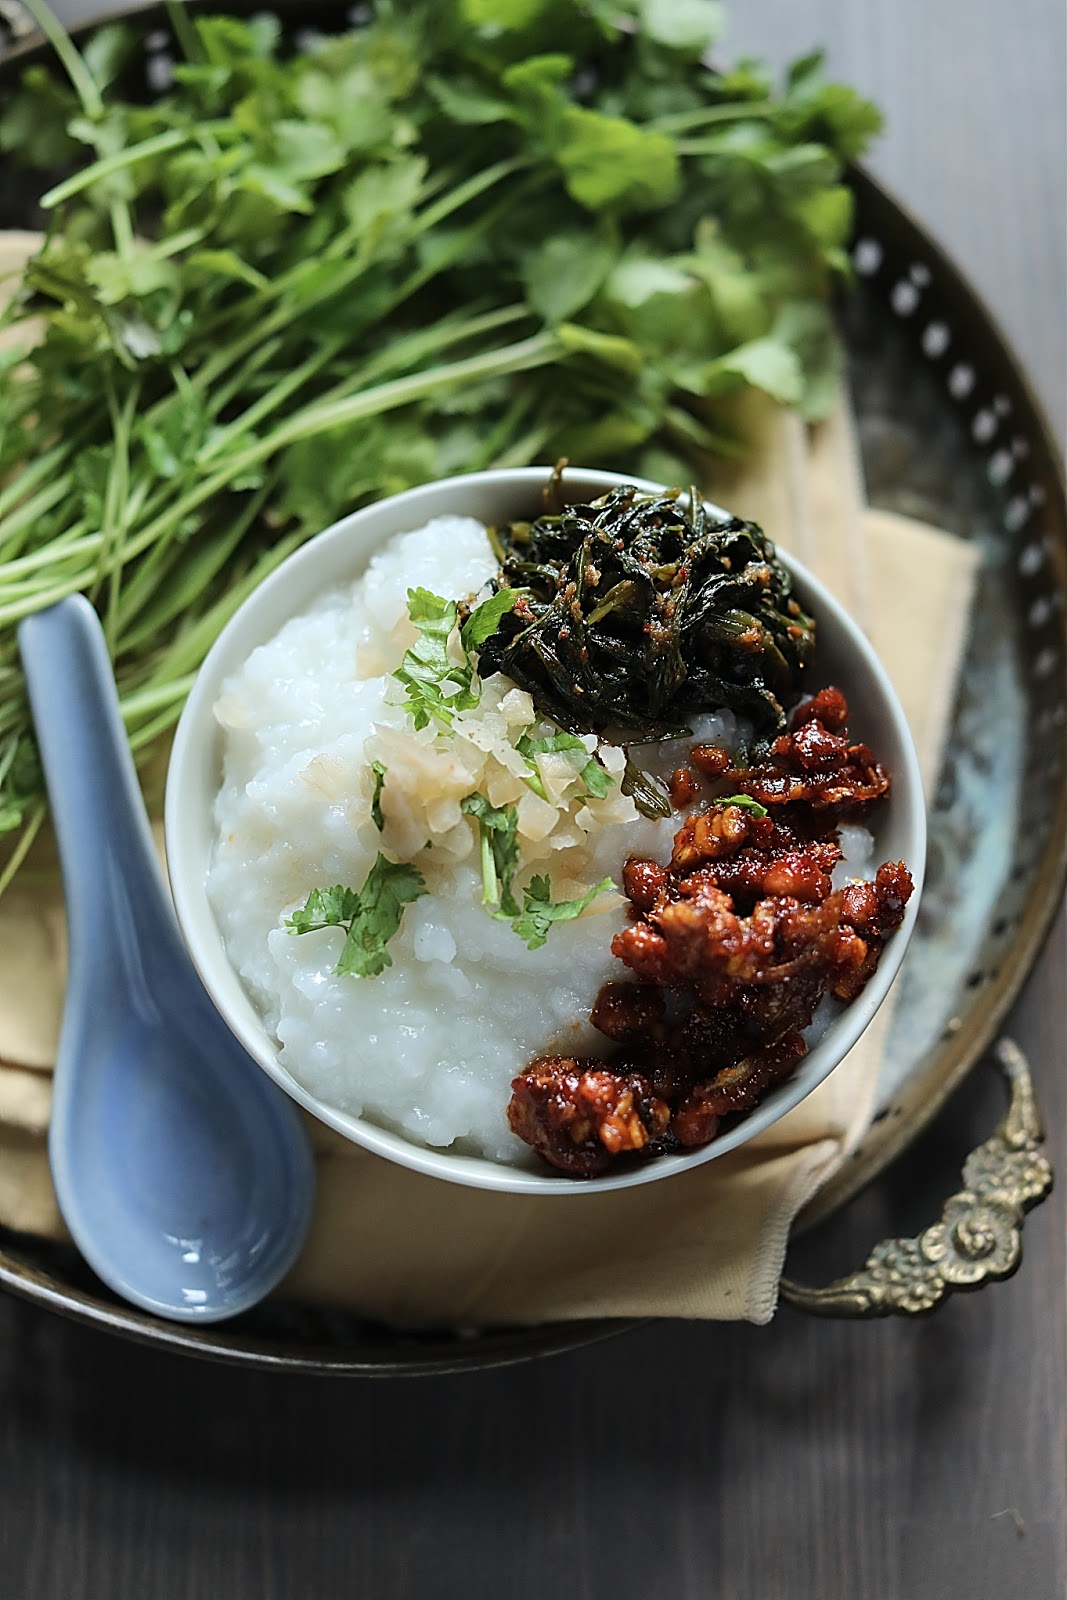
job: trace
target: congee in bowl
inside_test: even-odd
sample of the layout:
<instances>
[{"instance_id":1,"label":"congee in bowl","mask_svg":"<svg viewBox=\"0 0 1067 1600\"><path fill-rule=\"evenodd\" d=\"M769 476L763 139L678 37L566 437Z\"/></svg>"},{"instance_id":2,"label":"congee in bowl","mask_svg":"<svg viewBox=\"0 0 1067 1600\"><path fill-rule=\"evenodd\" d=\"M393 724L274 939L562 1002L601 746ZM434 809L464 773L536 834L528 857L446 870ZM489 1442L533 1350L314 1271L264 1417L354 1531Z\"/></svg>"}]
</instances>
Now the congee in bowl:
<instances>
[{"instance_id":1,"label":"congee in bowl","mask_svg":"<svg viewBox=\"0 0 1067 1600\"><path fill-rule=\"evenodd\" d=\"M308 1107L357 1142L428 1172L493 1188L581 1192L643 1181L729 1149L774 1120L819 1082L854 1041L884 994L910 931L923 856L922 807L913 751L892 693L866 643L832 600L756 528L685 495L599 473L527 469L448 480L355 514L292 557L238 612L205 664L179 728L168 787L167 832L176 903L194 958L225 1016L263 1065Z\"/></svg>"}]
</instances>

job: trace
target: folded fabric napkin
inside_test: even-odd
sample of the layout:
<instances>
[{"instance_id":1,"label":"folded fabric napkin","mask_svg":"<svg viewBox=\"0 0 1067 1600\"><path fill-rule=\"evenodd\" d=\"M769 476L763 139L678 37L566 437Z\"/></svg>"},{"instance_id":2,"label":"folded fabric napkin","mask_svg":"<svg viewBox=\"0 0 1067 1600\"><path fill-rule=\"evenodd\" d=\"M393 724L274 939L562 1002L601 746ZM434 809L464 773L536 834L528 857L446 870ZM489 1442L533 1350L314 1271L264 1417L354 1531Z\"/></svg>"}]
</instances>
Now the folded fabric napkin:
<instances>
[{"instance_id":1,"label":"folded fabric napkin","mask_svg":"<svg viewBox=\"0 0 1067 1600\"><path fill-rule=\"evenodd\" d=\"M308 1244L281 1293L305 1301L338 1305L398 1326L524 1324L591 1317L670 1316L767 1321L773 1314L789 1230L799 1210L840 1166L869 1124L893 995L844 1062L791 1113L739 1150L669 1180L616 1193L537 1198L487 1193L421 1176L361 1150L308 1118L317 1157L318 1200ZM751 403L754 451L748 466L712 478L709 496L756 521L818 574L867 628L896 686L916 738L929 793L936 777L966 626L976 560L970 547L935 529L864 507L851 415L845 402L815 431L769 404ZM64 1237L49 1178L46 1147L50 1086L65 971L65 934L59 885L49 880L17 883L0 902L0 1223L19 1232Z\"/></svg>"}]
</instances>

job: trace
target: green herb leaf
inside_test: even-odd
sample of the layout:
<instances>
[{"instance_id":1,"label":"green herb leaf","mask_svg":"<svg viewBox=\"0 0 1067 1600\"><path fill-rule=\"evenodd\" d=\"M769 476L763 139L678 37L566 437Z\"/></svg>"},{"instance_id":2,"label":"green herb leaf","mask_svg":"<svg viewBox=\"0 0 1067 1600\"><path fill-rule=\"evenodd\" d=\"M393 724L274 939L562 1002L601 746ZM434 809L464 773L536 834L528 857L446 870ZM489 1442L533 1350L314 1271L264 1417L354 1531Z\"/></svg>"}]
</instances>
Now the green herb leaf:
<instances>
[{"instance_id":1,"label":"green herb leaf","mask_svg":"<svg viewBox=\"0 0 1067 1600\"><path fill-rule=\"evenodd\" d=\"M712 0L640 0L640 21L645 32L659 44L699 59L717 39L725 26L723 7Z\"/></svg>"},{"instance_id":2,"label":"green herb leaf","mask_svg":"<svg viewBox=\"0 0 1067 1600\"><path fill-rule=\"evenodd\" d=\"M581 897L569 901L553 902L551 898L551 886L548 876L534 876L523 893L523 911L511 918L513 929L532 951L544 944L553 924L574 919L580 916L599 895L616 887L609 876Z\"/></svg>"},{"instance_id":3,"label":"green herb leaf","mask_svg":"<svg viewBox=\"0 0 1067 1600\"><path fill-rule=\"evenodd\" d=\"M481 848L483 887L483 905L499 906L506 917L518 915L519 909L512 893L512 880L517 869L519 856L517 811L513 805L495 809L482 794L476 791L461 801L461 811L477 819Z\"/></svg>"},{"instance_id":4,"label":"green herb leaf","mask_svg":"<svg viewBox=\"0 0 1067 1600\"><path fill-rule=\"evenodd\" d=\"M381 796L387 770L382 763L375 761L370 764L375 777L375 783L371 803L371 817L378 830L383 832L385 824L381 804Z\"/></svg>"},{"instance_id":5,"label":"green herb leaf","mask_svg":"<svg viewBox=\"0 0 1067 1600\"><path fill-rule=\"evenodd\" d=\"M559 232L541 241L525 258L522 271L527 295L534 309L547 321L554 324L572 318L585 307L601 287L617 257L619 243L608 228L593 233L588 228L572 232Z\"/></svg>"},{"instance_id":6,"label":"green herb leaf","mask_svg":"<svg viewBox=\"0 0 1067 1600\"><path fill-rule=\"evenodd\" d=\"M393 963L385 946L400 928L405 906L427 892L421 873L409 863L393 863L379 853L361 889L357 892L339 885L329 889L311 891L304 906L287 919L286 926L292 934L299 935L333 926L347 927L347 937L334 973L362 977L376 976Z\"/></svg>"},{"instance_id":7,"label":"green herb leaf","mask_svg":"<svg viewBox=\"0 0 1067 1600\"><path fill-rule=\"evenodd\" d=\"M498 631L501 621L514 607L525 591L518 589L504 587L471 611L461 630L461 646L469 654L478 651L484 643Z\"/></svg>"},{"instance_id":8,"label":"green herb leaf","mask_svg":"<svg viewBox=\"0 0 1067 1600\"><path fill-rule=\"evenodd\" d=\"M715 800L715 804L721 806L732 806L751 812L755 817L760 818L767 816L768 812L767 808L750 796L742 794L720 797Z\"/></svg>"},{"instance_id":9,"label":"green herb leaf","mask_svg":"<svg viewBox=\"0 0 1067 1600\"><path fill-rule=\"evenodd\" d=\"M651 820L669 817L672 809L669 798L657 779L636 765L628 751L621 785L622 793L633 799L636 808L645 816Z\"/></svg>"},{"instance_id":10,"label":"green herb leaf","mask_svg":"<svg viewBox=\"0 0 1067 1600\"><path fill-rule=\"evenodd\" d=\"M392 964L385 945L400 928L404 907L426 893L424 880L418 870L410 864L391 862L379 854L359 894L359 908L352 920L336 971L341 975L374 976Z\"/></svg>"},{"instance_id":11,"label":"green herb leaf","mask_svg":"<svg viewBox=\"0 0 1067 1600\"><path fill-rule=\"evenodd\" d=\"M614 781L610 775L588 751L582 739L569 733L562 732L540 739L532 739L526 734L521 735L515 746L526 758L533 775L525 780L544 799L543 787L533 758L539 753L561 753L567 755L589 794L597 798L605 798Z\"/></svg>"},{"instance_id":12,"label":"green herb leaf","mask_svg":"<svg viewBox=\"0 0 1067 1600\"><path fill-rule=\"evenodd\" d=\"M458 609L457 604L422 588L408 590L408 611L410 619L419 631L419 639L405 654L401 666L392 674L405 688L409 708L416 728L421 729L434 720L443 728L451 728L456 711L470 709L478 703L478 695L472 692L473 667L468 660L461 664L453 662L447 654L447 642L457 623Z\"/></svg>"},{"instance_id":13,"label":"green herb leaf","mask_svg":"<svg viewBox=\"0 0 1067 1600\"><path fill-rule=\"evenodd\" d=\"M570 194L588 210L621 213L664 209L677 197L681 173L674 145L666 134L638 126L629 120L582 107L571 107L564 115L556 153Z\"/></svg>"},{"instance_id":14,"label":"green herb leaf","mask_svg":"<svg viewBox=\"0 0 1067 1600\"><path fill-rule=\"evenodd\" d=\"M286 920L286 926L290 932L297 935L317 931L330 926L347 925L358 912L360 902L358 894L351 889L338 885L331 888L311 890L304 906Z\"/></svg>"}]
</instances>

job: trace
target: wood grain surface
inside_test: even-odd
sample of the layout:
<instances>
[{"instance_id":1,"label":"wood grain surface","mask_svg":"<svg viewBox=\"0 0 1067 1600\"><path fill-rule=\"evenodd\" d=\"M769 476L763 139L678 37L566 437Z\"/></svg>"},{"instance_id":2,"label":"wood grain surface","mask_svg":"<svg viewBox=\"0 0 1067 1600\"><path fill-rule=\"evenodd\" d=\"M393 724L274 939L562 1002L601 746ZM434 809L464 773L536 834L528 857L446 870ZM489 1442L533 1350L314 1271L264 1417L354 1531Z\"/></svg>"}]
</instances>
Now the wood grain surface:
<instances>
[{"instance_id":1,"label":"wood grain surface","mask_svg":"<svg viewBox=\"0 0 1067 1600\"><path fill-rule=\"evenodd\" d=\"M1061 1187L1026 1223L1024 1264L1013 1281L951 1302L924 1323L818 1324L784 1309L769 1328L659 1325L572 1356L465 1378L341 1383L236 1373L120 1344L11 1301L0 1303L0 1600L301 1600L305 1598L645 1600L1061 1600L1067 1590L1067 1229L1067 947L1062 916L1010 1025L1034 1065ZM1067 428L1067 19L1059 0L735 0L729 48L781 59L823 41L837 70L882 102L890 127L871 164L960 261L984 294L1029 370L1061 440ZM992 1129L1003 1101L999 1079L982 1068L906 1159L793 1256L790 1272L817 1283L858 1265L876 1239L929 1222L957 1182L961 1157Z\"/></svg>"}]
</instances>

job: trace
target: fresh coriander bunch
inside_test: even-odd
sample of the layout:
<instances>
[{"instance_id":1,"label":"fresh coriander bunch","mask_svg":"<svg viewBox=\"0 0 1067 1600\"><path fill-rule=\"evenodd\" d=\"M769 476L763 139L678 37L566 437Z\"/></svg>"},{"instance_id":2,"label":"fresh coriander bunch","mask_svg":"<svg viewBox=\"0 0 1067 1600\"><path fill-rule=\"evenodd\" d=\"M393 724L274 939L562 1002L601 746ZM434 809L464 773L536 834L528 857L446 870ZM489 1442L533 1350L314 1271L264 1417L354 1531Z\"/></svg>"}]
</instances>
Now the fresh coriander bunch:
<instances>
[{"instance_id":1,"label":"fresh coriander bunch","mask_svg":"<svg viewBox=\"0 0 1067 1600\"><path fill-rule=\"evenodd\" d=\"M730 408L752 386L815 417L827 407L841 357L829 307L834 282L846 276L851 200L842 172L879 126L876 110L846 87L825 83L817 55L796 63L779 86L756 62L718 73L703 63L722 20L718 6L695 0L427 0L378 5L366 24L293 54L276 19L170 13L179 58L170 86L149 104L127 89L127 68L143 51L136 22L100 29L77 51L41 0L26 2L55 47L56 65L31 67L0 111L0 149L31 181L47 232L0 321L44 330L28 352L0 356L0 827L9 841L0 886L11 879L45 813L13 631L21 616L81 589L101 611L134 749L150 757L168 733L206 648L242 598L297 544L355 505L447 473L558 458L698 483L711 454L738 449Z\"/></svg>"}]
</instances>

